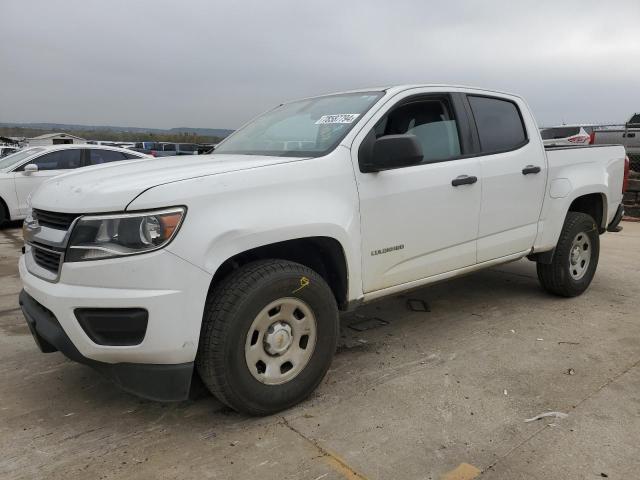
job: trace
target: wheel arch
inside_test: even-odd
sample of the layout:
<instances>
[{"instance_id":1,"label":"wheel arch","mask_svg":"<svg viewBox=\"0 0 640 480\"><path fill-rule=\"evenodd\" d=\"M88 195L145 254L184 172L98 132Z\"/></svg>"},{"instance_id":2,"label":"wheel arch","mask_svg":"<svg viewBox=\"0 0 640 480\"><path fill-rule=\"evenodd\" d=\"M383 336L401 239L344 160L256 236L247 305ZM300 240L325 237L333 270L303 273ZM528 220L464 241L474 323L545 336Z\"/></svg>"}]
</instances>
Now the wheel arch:
<instances>
[{"instance_id":1,"label":"wheel arch","mask_svg":"<svg viewBox=\"0 0 640 480\"><path fill-rule=\"evenodd\" d=\"M250 262L267 259L276 259L287 260L302 264L312 269L322 276L331 289L341 310L345 310L348 306L349 292L349 272L346 253L341 243L333 237L313 236L280 241L258 246L235 254L222 262L218 267L213 275L209 288L209 292L225 278L234 271Z\"/></svg>"},{"instance_id":2,"label":"wheel arch","mask_svg":"<svg viewBox=\"0 0 640 480\"><path fill-rule=\"evenodd\" d=\"M2 213L3 215L4 213L4 221L9 221L11 220L11 216L8 205L7 204L4 199L0 196L0 223L2 223L3 217Z\"/></svg>"},{"instance_id":3,"label":"wheel arch","mask_svg":"<svg viewBox=\"0 0 640 480\"><path fill-rule=\"evenodd\" d=\"M608 210L607 197L605 193L597 191L598 192L584 193L575 197L571 202L565 215L565 219L568 212L580 212L590 215L596 222L599 228L599 233L603 233L606 229L607 223L607 214Z\"/></svg>"}]
</instances>

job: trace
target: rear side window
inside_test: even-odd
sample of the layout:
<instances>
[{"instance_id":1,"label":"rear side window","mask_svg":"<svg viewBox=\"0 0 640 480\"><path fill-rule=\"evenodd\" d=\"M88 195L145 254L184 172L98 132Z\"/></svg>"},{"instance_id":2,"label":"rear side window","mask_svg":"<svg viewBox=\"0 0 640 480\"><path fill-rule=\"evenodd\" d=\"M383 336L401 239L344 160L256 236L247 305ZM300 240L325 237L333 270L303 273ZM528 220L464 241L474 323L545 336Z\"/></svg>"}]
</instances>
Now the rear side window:
<instances>
[{"instance_id":1,"label":"rear side window","mask_svg":"<svg viewBox=\"0 0 640 480\"><path fill-rule=\"evenodd\" d=\"M197 146L193 144L179 144L179 150L182 151L188 151L190 152L195 151L197 150Z\"/></svg>"},{"instance_id":2,"label":"rear side window","mask_svg":"<svg viewBox=\"0 0 640 480\"><path fill-rule=\"evenodd\" d=\"M175 144L164 144L163 147L163 151L175 151L176 149L176 148Z\"/></svg>"},{"instance_id":3,"label":"rear side window","mask_svg":"<svg viewBox=\"0 0 640 480\"><path fill-rule=\"evenodd\" d=\"M516 105L509 101L497 98L474 96L467 97L471 106L479 137L482 153L495 153L517 149L526 143L527 138L521 115Z\"/></svg>"},{"instance_id":4,"label":"rear side window","mask_svg":"<svg viewBox=\"0 0 640 480\"><path fill-rule=\"evenodd\" d=\"M81 149L69 149L67 150L62 150L49 153L39 157L30 162L38 166L38 170L53 170L74 169L81 166ZM24 165L23 165L18 171L24 171Z\"/></svg>"},{"instance_id":5,"label":"rear side window","mask_svg":"<svg viewBox=\"0 0 640 480\"><path fill-rule=\"evenodd\" d=\"M95 165L117 161L125 160L127 157L122 153L117 151L107 150L93 149L89 149L90 153L89 162L90 165Z\"/></svg>"}]
</instances>

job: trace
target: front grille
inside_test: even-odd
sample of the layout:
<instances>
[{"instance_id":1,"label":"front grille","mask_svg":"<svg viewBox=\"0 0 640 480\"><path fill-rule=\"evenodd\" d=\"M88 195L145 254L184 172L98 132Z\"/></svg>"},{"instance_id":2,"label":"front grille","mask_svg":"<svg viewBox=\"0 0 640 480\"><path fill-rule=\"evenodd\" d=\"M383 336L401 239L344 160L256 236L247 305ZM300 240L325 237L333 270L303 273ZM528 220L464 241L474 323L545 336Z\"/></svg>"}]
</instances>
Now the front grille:
<instances>
[{"instance_id":1,"label":"front grille","mask_svg":"<svg viewBox=\"0 0 640 480\"><path fill-rule=\"evenodd\" d=\"M38 223L42 226L63 230L68 230L74 220L81 215L77 214L52 212L37 209L33 209L33 217L38 220Z\"/></svg>"},{"instance_id":2,"label":"front grille","mask_svg":"<svg viewBox=\"0 0 640 480\"><path fill-rule=\"evenodd\" d=\"M59 269L62 254L40 248L36 245L32 245L33 255L35 262L41 267L52 272L57 274Z\"/></svg>"}]
</instances>

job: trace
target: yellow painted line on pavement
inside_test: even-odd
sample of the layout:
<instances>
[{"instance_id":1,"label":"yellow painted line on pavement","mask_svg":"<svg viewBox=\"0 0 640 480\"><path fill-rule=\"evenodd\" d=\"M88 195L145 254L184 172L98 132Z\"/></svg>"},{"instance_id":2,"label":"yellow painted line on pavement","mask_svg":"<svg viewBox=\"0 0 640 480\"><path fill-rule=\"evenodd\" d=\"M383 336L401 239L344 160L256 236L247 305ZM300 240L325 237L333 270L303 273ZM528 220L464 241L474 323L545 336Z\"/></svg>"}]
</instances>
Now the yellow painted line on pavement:
<instances>
[{"instance_id":1,"label":"yellow painted line on pavement","mask_svg":"<svg viewBox=\"0 0 640 480\"><path fill-rule=\"evenodd\" d=\"M323 457L327 464L335 471L341 475L348 480L367 480L367 478L350 467L344 460L332 453L327 451L326 449L323 449L324 457Z\"/></svg>"},{"instance_id":2,"label":"yellow painted line on pavement","mask_svg":"<svg viewBox=\"0 0 640 480\"><path fill-rule=\"evenodd\" d=\"M320 457L336 472L343 476L346 480L368 480L366 477L358 472L353 468L344 460L332 452L323 447L317 441L307 437L300 431L291 425L284 416L281 417L283 425L303 439L318 452L320 453Z\"/></svg>"},{"instance_id":3,"label":"yellow painted line on pavement","mask_svg":"<svg viewBox=\"0 0 640 480\"><path fill-rule=\"evenodd\" d=\"M444 474L441 478L441 480L470 480L480 476L481 470L474 466L466 463L462 463L453 470Z\"/></svg>"}]
</instances>

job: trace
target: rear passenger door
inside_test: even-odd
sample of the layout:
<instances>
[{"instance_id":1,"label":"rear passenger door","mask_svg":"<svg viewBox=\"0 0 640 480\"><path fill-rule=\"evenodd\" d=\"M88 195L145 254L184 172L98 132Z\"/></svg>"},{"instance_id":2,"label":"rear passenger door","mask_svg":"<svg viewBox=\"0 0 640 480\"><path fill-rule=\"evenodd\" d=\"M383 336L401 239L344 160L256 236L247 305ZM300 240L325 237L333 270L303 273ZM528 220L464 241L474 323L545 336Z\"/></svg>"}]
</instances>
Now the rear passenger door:
<instances>
[{"instance_id":1,"label":"rear passenger door","mask_svg":"<svg viewBox=\"0 0 640 480\"><path fill-rule=\"evenodd\" d=\"M478 152L482 179L482 195L478 235L478 263L526 251L532 247L537 233L539 217L545 192L547 172L546 157L540 141L530 141L530 136L537 135L537 128L525 104L515 96L511 99L467 94L467 105L476 127L474 131L475 147Z\"/></svg>"}]
</instances>

